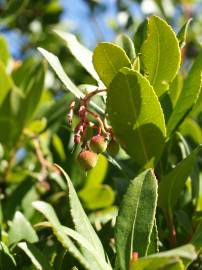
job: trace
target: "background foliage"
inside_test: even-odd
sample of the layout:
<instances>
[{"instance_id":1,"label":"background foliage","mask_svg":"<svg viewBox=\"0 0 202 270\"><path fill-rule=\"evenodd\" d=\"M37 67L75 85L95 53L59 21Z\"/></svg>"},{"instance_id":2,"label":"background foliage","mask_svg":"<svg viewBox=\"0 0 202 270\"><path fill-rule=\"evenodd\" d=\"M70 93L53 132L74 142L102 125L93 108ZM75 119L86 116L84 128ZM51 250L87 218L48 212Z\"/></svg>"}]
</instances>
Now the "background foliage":
<instances>
[{"instance_id":1,"label":"background foliage","mask_svg":"<svg viewBox=\"0 0 202 270\"><path fill-rule=\"evenodd\" d=\"M81 28L76 30L77 38L69 32L72 27L61 20L65 8L64 3L56 0L46 1L21 0L0 1L0 108L0 269L77 269L128 269L130 260L130 269L182 269L202 269L201 257L202 239L202 167L201 159L202 128L202 97L200 93L202 62L201 42L202 38L202 9L200 1L132 1L117 0L113 5L112 14L110 1L80 1L86 11L94 33L93 37ZM78 122L78 117L74 116L72 128L65 123L69 104L73 99L90 91L103 83L111 89L107 99L107 110L116 135L121 139L123 148L115 159L106 154L99 156L97 166L86 174L79 166L76 159L80 150L79 146L74 149L73 130ZM93 99L92 108L102 113L105 108L105 103L99 95ZM94 68L90 60L92 52L83 46L81 38L93 51L98 41L113 41L114 43L102 43L95 48L93 59ZM157 17L151 17L147 26L144 19L152 13L159 16L168 22L177 34L178 41L173 31L165 22ZM138 119L140 127L141 138L129 125ZM14 44L10 38L11 33L17 33L19 46L13 50ZM69 174L64 178L60 168L53 165L57 164ZM155 55L153 47L159 46L161 54ZM148 30L154 38L145 38ZM140 106L139 99L144 101L145 106ZM141 258L135 261L136 251ZM116 36L122 33L128 34L131 39L123 35ZM136 85L136 94L133 93L133 85ZM112 62L112 68L108 62L108 57ZM114 111L119 113L118 117L113 115ZM154 167L155 174L148 168ZM146 119L145 115L150 115L150 120ZM115 225L118 209L119 216ZM108 17L108 26L104 20ZM181 52L181 65L179 70L180 56ZM159 181L157 198L157 181ZM51 65L50 69L45 57Z\"/></svg>"}]
</instances>

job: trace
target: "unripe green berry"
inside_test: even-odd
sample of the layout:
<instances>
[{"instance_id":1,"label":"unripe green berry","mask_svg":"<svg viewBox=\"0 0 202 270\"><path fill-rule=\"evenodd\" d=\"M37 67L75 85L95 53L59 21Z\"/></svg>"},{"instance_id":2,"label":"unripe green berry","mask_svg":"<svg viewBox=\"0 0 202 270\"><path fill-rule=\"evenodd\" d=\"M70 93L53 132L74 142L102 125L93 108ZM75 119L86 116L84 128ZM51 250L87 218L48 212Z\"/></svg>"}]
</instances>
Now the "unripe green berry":
<instances>
[{"instance_id":1,"label":"unripe green berry","mask_svg":"<svg viewBox=\"0 0 202 270\"><path fill-rule=\"evenodd\" d=\"M113 157L114 157L118 154L120 147L118 143L113 138L109 143L107 147L107 152Z\"/></svg>"},{"instance_id":2,"label":"unripe green berry","mask_svg":"<svg viewBox=\"0 0 202 270\"><path fill-rule=\"evenodd\" d=\"M78 161L81 167L85 170L86 170L86 171L91 169L95 167L97 162L98 157L97 154L89 150L82 150L79 155L78 157Z\"/></svg>"},{"instance_id":3,"label":"unripe green berry","mask_svg":"<svg viewBox=\"0 0 202 270\"><path fill-rule=\"evenodd\" d=\"M97 135L92 137L90 142L90 146L93 152L94 151L96 153L101 153L105 151L107 147L107 142L104 137L100 135Z\"/></svg>"}]
</instances>

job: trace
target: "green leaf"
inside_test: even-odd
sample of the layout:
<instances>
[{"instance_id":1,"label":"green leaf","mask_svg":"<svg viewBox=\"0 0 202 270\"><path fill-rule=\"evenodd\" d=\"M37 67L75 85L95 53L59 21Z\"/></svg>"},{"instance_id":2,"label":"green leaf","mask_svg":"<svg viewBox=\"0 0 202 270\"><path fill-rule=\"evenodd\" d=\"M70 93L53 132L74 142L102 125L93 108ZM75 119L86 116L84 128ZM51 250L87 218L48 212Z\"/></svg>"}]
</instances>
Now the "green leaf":
<instances>
[{"instance_id":1,"label":"green leaf","mask_svg":"<svg viewBox=\"0 0 202 270\"><path fill-rule=\"evenodd\" d=\"M32 67L30 74L24 79L25 83L25 84L21 87L25 89L22 89L24 93L24 97L22 98L18 101L17 100L13 100L15 106L15 102L19 102L19 108L17 114L18 120L21 124L22 126L28 123L32 118L36 110L38 105L44 89L45 71L45 65L41 63L39 63ZM24 73L24 69L22 67L22 70L18 70L18 76L26 76L22 73Z\"/></svg>"},{"instance_id":2,"label":"green leaf","mask_svg":"<svg viewBox=\"0 0 202 270\"><path fill-rule=\"evenodd\" d=\"M198 253L202 252L202 221L198 226L192 238L191 243L195 246L197 253Z\"/></svg>"},{"instance_id":3,"label":"green leaf","mask_svg":"<svg viewBox=\"0 0 202 270\"><path fill-rule=\"evenodd\" d=\"M158 230L156 222L156 219L154 219L154 224L151 235L150 240L150 241L147 253L148 255L153 254L159 252L159 243L158 234Z\"/></svg>"},{"instance_id":4,"label":"green leaf","mask_svg":"<svg viewBox=\"0 0 202 270\"><path fill-rule=\"evenodd\" d=\"M197 144L202 144L202 132L201 128L197 122L191 118L187 117L180 126L179 129L180 133L184 136L189 137Z\"/></svg>"},{"instance_id":5,"label":"green leaf","mask_svg":"<svg viewBox=\"0 0 202 270\"><path fill-rule=\"evenodd\" d=\"M108 185L99 185L95 186L91 185L93 186L88 186L83 188L79 193L79 197L80 197L85 207L91 210L107 207L111 206L113 203L115 198L115 194L112 188Z\"/></svg>"},{"instance_id":6,"label":"green leaf","mask_svg":"<svg viewBox=\"0 0 202 270\"><path fill-rule=\"evenodd\" d=\"M164 140L166 133L164 117L159 101L152 87L149 83L147 79L137 72L126 68L121 69L110 84L107 99L107 109L112 126L116 136L129 155L134 158L137 163L142 166L153 166L158 160L164 146Z\"/></svg>"},{"instance_id":7,"label":"green leaf","mask_svg":"<svg viewBox=\"0 0 202 270\"><path fill-rule=\"evenodd\" d=\"M50 265L48 261L48 257L47 259L42 252L35 246L32 244L24 242L20 242L19 244L18 242L18 247L24 251L25 253L30 259L32 263L36 268L38 270L53 270L53 269Z\"/></svg>"},{"instance_id":8,"label":"green leaf","mask_svg":"<svg viewBox=\"0 0 202 270\"><path fill-rule=\"evenodd\" d=\"M92 59L93 53L88 49L79 43L75 35L58 30L54 30L55 33L61 38L65 41L66 45L70 51L73 55L81 64L96 81L100 84L102 84L100 80L98 75L95 70L92 63Z\"/></svg>"},{"instance_id":9,"label":"green leaf","mask_svg":"<svg viewBox=\"0 0 202 270\"><path fill-rule=\"evenodd\" d=\"M32 203L33 207L43 214L50 223L54 234L57 238L58 240L63 246L65 248L87 269L88 269L92 270L89 263L84 257L77 247L75 245L68 236L67 236L62 228L62 226L59 221L56 215L54 210L50 204L40 201L36 201Z\"/></svg>"},{"instance_id":10,"label":"green leaf","mask_svg":"<svg viewBox=\"0 0 202 270\"><path fill-rule=\"evenodd\" d=\"M25 240L28 242L33 243L38 241L39 240L37 235L35 231L30 223L21 212L17 211L14 216L14 218L10 225L10 228L8 234L9 244L17 243L23 240Z\"/></svg>"},{"instance_id":11,"label":"green leaf","mask_svg":"<svg viewBox=\"0 0 202 270\"><path fill-rule=\"evenodd\" d=\"M0 83L1 87L0 96L0 105L1 105L8 93L12 88L14 85L11 78L10 77L7 73L5 68L2 62L0 60Z\"/></svg>"},{"instance_id":12,"label":"green leaf","mask_svg":"<svg viewBox=\"0 0 202 270\"><path fill-rule=\"evenodd\" d=\"M67 174L65 172L61 167L57 166L61 171L63 175L64 175L68 185L68 194L70 205L71 210L71 214L75 227L76 231L82 235L82 236L86 237L91 244L93 246L97 253L99 253L101 258L105 259L105 253L102 244L94 230L86 214L83 209L81 204L79 200L73 185Z\"/></svg>"},{"instance_id":13,"label":"green leaf","mask_svg":"<svg viewBox=\"0 0 202 270\"><path fill-rule=\"evenodd\" d=\"M134 36L134 41L135 49L136 53L139 53L142 45L145 40L146 40L147 36L147 28L148 20L146 19L141 23L140 24L137 29Z\"/></svg>"},{"instance_id":14,"label":"green leaf","mask_svg":"<svg viewBox=\"0 0 202 270\"><path fill-rule=\"evenodd\" d=\"M141 60L143 64L145 74L148 78L151 84L156 92L159 97L167 90L168 90L169 84L175 77L179 69L180 65L180 50L179 46L178 41L174 32L170 26L162 19L156 16L149 17L147 28L147 38L144 42L141 48L140 55Z\"/></svg>"},{"instance_id":15,"label":"green leaf","mask_svg":"<svg viewBox=\"0 0 202 270\"><path fill-rule=\"evenodd\" d=\"M181 93L178 99L175 107L170 117L167 125L168 135L170 135L191 110L197 101L198 97L199 97L202 85L202 52L201 52L196 59L186 79L185 80L183 88Z\"/></svg>"},{"instance_id":16,"label":"green leaf","mask_svg":"<svg viewBox=\"0 0 202 270\"><path fill-rule=\"evenodd\" d=\"M97 261L98 265L100 265L101 269L106 270L112 270L111 268L101 256L100 258L100 254L96 252L96 251L87 238L83 237L82 235L75 231L71 229L64 226L63 227L64 231L68 236L72 238L82 247L83 247L89 251L93 256L96 261Z\"/></svg>"},{"instance_id":17,"label":"green leaf","mask_svg":"<svg viewBox=\"0 0 202 270\"><path fill-rule=\"evenodd\" d=\"M37 48L46 59L53 69L61 81L70 92L72 93L79 99L84 97L84 95L74 84L66 74L58 58L58 57L53 54L42 48ZM98 106L93 102L91 101L90 103L98 112L103 113L105 112Z\"/></svg>"},{"instance_id":18,"label":"green leaf","mask_svg":"<svg viewBox=\"0 0 202 270\"><path fill-rule=\"evenodd\" d=\"M170 209L174 208L176 204L180 194L190 173L196 158L198 154L202 147L202 146L199 146L188 156L179 163L176 166L171 172L163 177L159 185L159 198L158 203L160 207L164 210Z\"/></svg>"},{"instance_id":19,"label":"green leaf","mask_svg":"<svg viewBox=\"0 0 202 270\"><path fill-rule=\"evenodd\" d=\"M177 75L170 85L169 92L169 93L172 103L173 106L174 108L180 95L183 87L183 78L181 74L177 74Z\"/></svg>"},{"instance_id":20,"label":"green leaf","mask_svg":"<svg viewBox=\"0 0 202 270\"><path fill-rule=\"evenodd\" d=\"M179 44L182 49L185 45L185 43L186 41L188 28L192 20L192 18L190 18L183 26L178 33L177 36L179 43Z\"/></svg>"},{"instance_id":21,"label":"green leaf","mask_svg":"<svg viewBox=\"0 0 202 270\"><path fill-rule=\"evenodd\" d=\"M139 260L131 264L130 270L163 270L183 270L185 269L184 266L179 258L175 257L171 257L153 258L146 257L144 258Z\"/></svg>"},{"instance_id":22,"label":"green leaf","mask_svg":"<svg viewBox=\"0 0 202 270\"><path fill-rule=\"evenodd\" d=\"M126 53L129 59L132 60L134 59L136 55L135 50L135 48L133 42L130 38L130 37L125 34L122 34L118 35L115 41L117 45L121 47Z\"/></svg>"},{"instance_id":23,"label":"green leaf","mask_svg":"<svg viewBox=\"0 0 202 270\"><path fill-rule=\"evenodd\" d=\"M115 228L115 240L117 252L118 259L121 270L127 270L132 256L132 252L137 252L139 256L145 256L148 250L152 231L154 224L157 200L157 181L152 171L150 170L146 170L138 176L130 183L126 193L121 204L118 215Z\"/></svg>"},{"instance_id":24,"label":"green leaf","mask_svg":"<svg viewBox=\"0 0 202 270\"><path fill-rule=\"evenodd\" d=\"M189 244L182 246L175 249L148 256L143 258L138 259L137 261L131 264L131 266L130 270L159 270L163 269L168 270L184 270L183 264L180 262L179 258L182 259L183 263L187 264L191 261L196 259L197 255L193 245Z\"/></svg>"},{"instance_id":25,"label":"green leaf","mask_svg":"<svg viewBox=\"0 0 202 270\"><path fill-rule=\"evenodd\" d=\"M5 38L2 36L0 36L0 59L3 63L6 67L7 66L9 58L10 58L9 50L8 45Z\"/></svg>"},{"instance_id":26,"label":"green leaf","mask_svg":"<svg viewBox=\"0 0 202 270\"><path fill-rule=\"evenodd\" d=\"M131 63L124 50L122 49L118 46L114 44L105 42L103 42L98 44L98 45L95 49L93 55L93 62L95 69L97 72L100 78L104 83L107 87L108 87L110 83L121 68L126 67L131 67Z\"/></svg>"}]
</instances>

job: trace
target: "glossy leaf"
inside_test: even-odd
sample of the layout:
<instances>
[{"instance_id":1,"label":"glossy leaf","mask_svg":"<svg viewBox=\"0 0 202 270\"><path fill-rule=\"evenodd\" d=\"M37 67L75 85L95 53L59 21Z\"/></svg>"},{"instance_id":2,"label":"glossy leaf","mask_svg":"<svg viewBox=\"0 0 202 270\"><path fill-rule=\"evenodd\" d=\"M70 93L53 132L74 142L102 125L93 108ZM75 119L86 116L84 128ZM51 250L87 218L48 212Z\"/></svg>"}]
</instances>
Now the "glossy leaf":
<instances>
[{"instance_id":1,"label":"glossy leaf","mask_svg":"<svg viewBox=\"0 0 202 270\"><path fill-rule=\"evenodd\" d=\"M136 252L141 256L145 256L147 253L149 247L150 239L154 223L156 209L157 197L157 181L152 171L150 170L146 170L135 178L130 184L123 198L119 211L116 223L115 230L115 240L119 265L122 270L127 270L132 256L132 252Z\"/></svg>"},{"instance_id":2,"label":"glossy leaf","mask_svg":"<svg viewBox=\"0 0 202 270\"><path fill-rule=\"evenodd\" d=\"M190 173L196 158L198 154L202 147L200 146L199 146L188 156L179 163L176 166L171 172L163 177L159 185L159 200L158 202L160 207L165 210L168 209L174 208L176 204L180 194Z\"/></svg>"},{"instance_id":3,"label":"glossy leaf","mask_svg":"<svg viewBox=\"0 0 202 270\"><path fill-rule=\"evenodd\" d=\"M33 243L38 241L39 240L37 235L35 231L30 223L21 212L17 211L15 214L14 218L10 225L10 229L8 235L9 240L9 244L15 244L23 240L25 240L28 242Z\"/></svg>"},{"instance_id":4,"label":"glossy leaf","mask_svg":"<svg viewBox=\"0 0 202 270\"><path fill-rule=\"evenodd\" d=\"M134 158L137 163L142 166L153 166L158 160L164 146L164 140L166 133L164 118L160 104L154 91L148 80L139 73L130 69L124 68L118 72L111 84L110 83L107 99L107 109L112 126L116 136L119 140L121 144L129 155Z\"/></svg>"},{"instance_id":5,"label":"glossy leaf","mask_svg":"<svg viewBox=\"0 0 202 270\"><path fill-rule=\"evenodd\" d=\"M161 96L164 92L168 90L169 84L174 78L179 70L180 62L180 50L179 46L178 41L174 32L170 26L162 19L156 16L153 16L149 18L147 26L147 38L144 42L141 48L140 55L141 60L143 64L145 74L156 92L158 96Z\"/></svg>"},{"instance_id":6,"label":"glossy leaf","mask_svg":"<svg viewBox=\"0 0 202 270\"><path fill-rule=\"evenodd\" d=\"M126 67L131 67L131 63L124 50L118 46L114 44L105 42L103 42L98 44L98 45L95 49L93 55L93 62L95 69L97 72L100 78L104 83L107 87L108 87L110 83L121 68Z\"/></svg>"},{"instance_id":7,"label":"glossy leaf","mask_svg":"<svg viewBox=\"0 0 202 270\"><path fill-rule=\"evenodd\" d=\"M185 79L183 88L172 114L171 115L168 122L167 126L168 134L169 135L174 131L179 124L185 117L190 111L197 101L198 98L201 90L202 82L202 51L196 59L186 79Z\"/></svg>"}]
</instances>

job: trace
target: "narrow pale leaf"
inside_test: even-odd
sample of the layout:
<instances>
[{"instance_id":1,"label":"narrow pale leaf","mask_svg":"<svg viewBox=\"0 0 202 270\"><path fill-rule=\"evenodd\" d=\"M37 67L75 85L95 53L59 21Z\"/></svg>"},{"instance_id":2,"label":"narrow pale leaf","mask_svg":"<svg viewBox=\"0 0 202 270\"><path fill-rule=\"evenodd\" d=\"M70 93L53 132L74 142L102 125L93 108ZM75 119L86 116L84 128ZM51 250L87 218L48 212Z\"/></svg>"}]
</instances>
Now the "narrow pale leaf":
<instances>
[{"instance_id":1,"label":"narrow pale leaf","mask_svg":"<svg viewBox=\"0 0 202 270\"><path fill-rule=\"evenodd\" d=\"M76 231L88 239L91 244L94 248L100 255L104 260L105 258L105 253L102 245L90 222L85 212L84 211L82 206L79 200L73 185L67 174L65 172L61 167L57 166L61 171L65 177L66 180L68 185L68 193L70 204L71 210L71 214L73 221L74 222Z\"/></svg>"},{"instance_id":2,"label":"narrow pale leaf","mask_svg":"<svg viewBox=\"0 0 202 270\"><path fill-rule=\"evenodd\" d=\"M101 82L97 73L96 72L92 63L92 59L93 53L88 49L78 42L77 37L76 39L75 35L58 30L54 30L55 33L61 38L65 41L66 45L69 49L73 55L82 65L96 81L100 84L101 84Z\"/></svg>"},{"instance_id":3,"label":"narrow pale leaf","mask_svg":"<svg viewBox=\"0 0 202 270\"><path fill-rule=\"evenodd\" d=\"M84 97L84 95L74 84L66 74L58 58L58 57L53 54L42 48L37 48L46 59L53 69L61 81L70 92L72 93L79 99L83 97ZM95 109L101 113L105 112L98 106L93 102L90 102L90 103Z\"/></svg>"},{"instance_id":4,"label":"narrow pale leaf","mask_svg":"<svg viewBox=\"0 0 202 270\"><path fill-rule=\"evenodd\" d=\"M71 240L64 232L60 223L56 215L54 210L51 205L45 202L40 201L36 201L32 203L33 207L43 214L50 223L53 231L58 240L63 246L64 247L87 269L93 270L82 254L79 250Z\"/></svg>"},{"instance_id":5,"label":"narrow pale leaf","mask_svg":"<svg viewBox=\"0 0 202 270\"><path fill-rule=\"evenodd\" d=\"M19 244L18 242L18 247L24 251L25 253L30 259L32 263L36 268L38 270L53 270L53 269L50 265L48 261L48 258L45 257L38 248L31 244L29 244L25 242L20 242Z\"/></svg>"}]
</instances>

